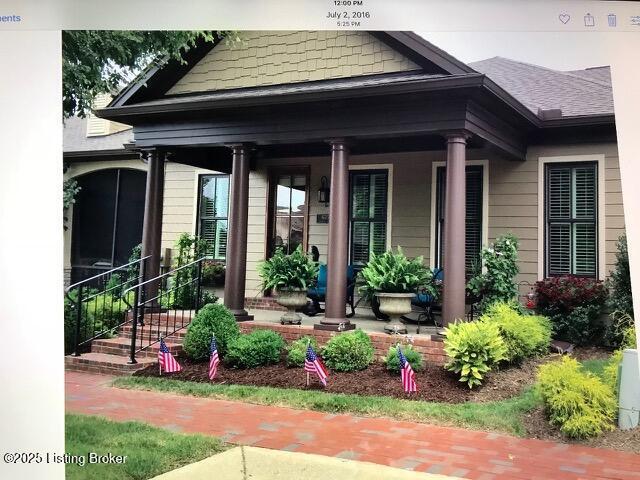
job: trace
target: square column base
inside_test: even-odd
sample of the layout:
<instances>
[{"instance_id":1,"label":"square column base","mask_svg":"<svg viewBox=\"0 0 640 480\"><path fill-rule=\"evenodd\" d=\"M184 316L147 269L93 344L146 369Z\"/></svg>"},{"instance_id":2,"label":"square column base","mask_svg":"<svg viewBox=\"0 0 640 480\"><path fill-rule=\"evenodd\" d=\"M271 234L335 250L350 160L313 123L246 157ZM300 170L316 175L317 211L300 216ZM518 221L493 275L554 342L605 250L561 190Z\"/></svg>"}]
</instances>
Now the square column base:
<instances>
[{"instance_id":1,"label":"square column base","mask_svg":"<svg viewBox=\"0 0 640 480\"><path fill-rule=\"evenodd\" d=\"M343 323L324 323L314 324L314 330L333 331L346 331L353 330L357 327L354 323L348 322Z\"/></svg>"},{"instance_id":2,"label":"square column base","mask_svg":"<svg viewBox=\"0 0 640 480\"><path fill-rule=\"evenodd\" d=\"M246 310L232 310L232 312L237 322L253 321L254 320L254 316L249 314Z\"/></svg>"}]
</instances>

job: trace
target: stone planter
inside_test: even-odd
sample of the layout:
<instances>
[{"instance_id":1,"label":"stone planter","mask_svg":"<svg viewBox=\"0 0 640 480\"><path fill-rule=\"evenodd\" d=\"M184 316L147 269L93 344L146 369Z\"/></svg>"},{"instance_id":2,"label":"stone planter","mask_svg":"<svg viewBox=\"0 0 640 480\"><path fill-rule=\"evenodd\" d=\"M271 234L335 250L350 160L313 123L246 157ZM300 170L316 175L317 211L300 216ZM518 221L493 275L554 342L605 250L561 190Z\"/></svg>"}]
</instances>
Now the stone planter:
<instances>
[{"instance_id":1,"label":"stone planter","mask_svg":"<svg viewBox=\"0 0 640 480\"><path fill-rule=\"evenodd\" d=\"M301 324L301 316L296 313L296 309L303 307L307 302L307 294L306 290L285 290L281 291L278 291L276 299L277 303L287 308L288 312L281 317L281 324Z\"/></svg>"},{"instance_id":2,"label":"stone planter","mask_svg":"<svg viewBox=\"0 0 640 480\"><path fill-rule=\"evenodd\" d=\"M377 293L376 295L380 303L380 311L390 317L389 323L385 327L385 332L393 334L407 334L407 328L400 322L400 318L412 312L411 301L414 296L414 293Z\"/></svg>"}]
</instances>

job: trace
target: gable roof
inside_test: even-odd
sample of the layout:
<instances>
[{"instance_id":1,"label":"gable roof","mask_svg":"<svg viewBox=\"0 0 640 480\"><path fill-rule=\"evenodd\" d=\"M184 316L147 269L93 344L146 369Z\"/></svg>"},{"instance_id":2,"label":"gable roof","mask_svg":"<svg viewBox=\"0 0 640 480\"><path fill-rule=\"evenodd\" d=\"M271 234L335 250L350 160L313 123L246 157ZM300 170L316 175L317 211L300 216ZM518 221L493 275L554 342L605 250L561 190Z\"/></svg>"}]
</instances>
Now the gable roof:
<instances>
[{"instance_id":1,"label":"gable roof","mask_svg":"<svg viewBox=\"0 0 640 480\"><path fill-rule=\"evenodd\" d=\"M108 107L120 107L156 99L167 93L176 82L185 75L214 48L220 43L222 39L216 39L214 43L201 41L193 48L185 52L183 56L185 63L174 60L166 60L150 65L110 103ZM432 44L413 32L371 32L369 34L405 56L429 73L449 75L453 74L476 73L472 68Z\"/></svg>"},{"instance_id":2,"label":"gable roof","mask_svg":"<svg viewBox=\"0 0 640 480\"><path fill-rule=\"evenodd\" d=\"M570 71L559 71L501 57L495 57L468 64L479 72L486 74L493 81L516 98L532 112L539 116L541 110L561 109L563 117L603 115L613 115L614 109L609 66Z\"/></svg>"}]
</instances>

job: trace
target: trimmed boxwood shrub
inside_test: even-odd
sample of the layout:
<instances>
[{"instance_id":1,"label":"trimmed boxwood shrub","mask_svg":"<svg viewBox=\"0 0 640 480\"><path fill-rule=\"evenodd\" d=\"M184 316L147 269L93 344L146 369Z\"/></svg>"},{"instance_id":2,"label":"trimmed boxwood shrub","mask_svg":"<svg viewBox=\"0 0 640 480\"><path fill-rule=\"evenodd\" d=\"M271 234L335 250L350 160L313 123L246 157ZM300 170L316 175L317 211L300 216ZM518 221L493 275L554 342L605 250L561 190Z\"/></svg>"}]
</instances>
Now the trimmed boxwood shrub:
<instances>
[{"instance_id":1,"label":"trimmed boxwood shrub","mask_svg":"<svg viewBox=\"0 0 640 480\"><path fill-rule=\"evenodd\" d=\"M304 336L299 339L294 341L287 346L287 365L290 367L300 367L304 366L308 342L310 342L313 349L317 352L318 350L318 343L314 336Z\"/></svg>"},{"instance_id":2,"label":"trimmed boxwood shrub","mask_svg":"<svg viewBox=\"0 0 640 480\"><path fill-rule=\"evenodd\" d=\"M423 367L423 362L422 355L418 352L410 345L405 345L400 347L407 360L414 371L419 372ZM388 371L399 373L401 369L396 346L390 348L384 362Z\"/></svg>"},{"instance_id":3,"label":"trimmed boxwood shrub","mask_svg":"<svg viewBox=\"0 0 640 480\"><path fill-rule=\"evenodd\" d=\"M537 311L551 320L554 337L563 340L580 345L601 343L603 326L598 319L606 306L608 294L607 289L602 281L588 278L569 276L547 278L536 283Z\"/></svg>"},{"instance_id":4,"label":"trimmed boxwood shrub","mask_svg":"<svg viewBox=\"0 0 640 480\"><path fill-rule=\"evenodd\" d=\"M330 339L322 350L322 357L328 367L335 371L344 372L363 370L373 362L374 358L374 348L370 337L363 330L358 329L351 332L342 333Z\"/></svg>"},{"instance_id":5,"label":"trimmed boxwood shrub","mask_svg":"<svg viewBox=\"0 0 640 480\"><path fill-rule=\"evenodd\" d=\"M503 302L497 302L487 308L479 321L496 324L506 347L506 361L510 363L518 363L527 358L546 353L551 339L551 324L547 317L522 314L510 304Z\"/></svg>"},{"instance_id":6,"label":"trimmed boxwood shrub","mask_svg":"<svg viewBox=\"0 0 640 480\"><path fill-rule=\"evenodd\" d=\"M241 335L230 342L227 353L224 359L226 364L232 367L239 368L252 368L274 364L279 362L281 353L285 343L281 335L271 330L255 330L250 333L245 335Z\"/></svg>"},{"instance_id":7,"label":"trimmed boxwood shrub","mask_svg":"<svg viewBox=\"0 0 640 480\"><path fill-rule=\"evenodd\" d=\"M229 343L233 340L240 336L240 331L234 316L227 308L220 304L207 304L198 312L188 327L183 344L184 351L189 358L196 361L208 359L210 354L210 347L212 336L215 335L219 353L223 357L227 352Z\"/></svg>"},{"instance_id":8,"label":"trimmed boxwood shrub","mask_svg":"<svg viewBox=\"0 0 640 480\"><path fill-rule=\"evenodd\" d=\"M613 391L598 378L592 374L582 370L580 365L574 358L564 357L559 361L541 366L538 375L538 387L551 423L559 427L562 433L572 438L585 438L600 435L603 431L613 430L616 411L616 401Z\"/></svg>"},{"instance_id":9,"label":"trimmed boxwood shrub","mask_svg":"<svg viewBox=\"0 0 640 480\"><path fill-rule=\"evenodd\" d=\"M506 347L500 333L498 326L492 323L479 322L459 322L445 328L446 336L444 342L444 349L449 359L444 368L460 375L460 381L466 383L471 388L482 383L484 376L495 365L506 358Z\"/></svg>"}]
</instances>

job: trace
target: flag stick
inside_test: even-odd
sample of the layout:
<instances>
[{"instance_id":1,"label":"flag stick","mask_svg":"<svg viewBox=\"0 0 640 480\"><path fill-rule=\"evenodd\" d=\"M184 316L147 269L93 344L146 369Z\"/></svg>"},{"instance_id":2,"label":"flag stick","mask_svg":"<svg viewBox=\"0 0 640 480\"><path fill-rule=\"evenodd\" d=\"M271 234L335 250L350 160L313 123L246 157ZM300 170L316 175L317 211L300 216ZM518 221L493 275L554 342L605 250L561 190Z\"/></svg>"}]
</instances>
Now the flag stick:
<instances>
[{"instance_id":1,"label":"flag stick","mask_svg":"<svg viewBox=\"0 0 640 480\"><path fill-rule=\"evenodd\" d=\"M306 374L306 386L309 387L310 381L310 375L308 371Z\"/></svg>"},{"instance_id":2,"label":"flag stick","mask_svg":"<svg viewBox=\"0 0 640 480\"><path fill-rule=\"evenodd\" d=\"M160 361L158 361L159 367L159 374L161 377L162 373L162 366ZM159 340L161 343L162 339L162 335L159 336Z\"/></svg>"},{"instance_id":3,"label":"flag stick","mask_svg":"<svg viewBox=\"0 0 640 480\"><path fill-rule=\"evenodd\" d=\"M310 383L310 376L309 372L306 372L306 386L309 387ZM307 349L305 352L305 363L306 365L306 361L308 349L310 345L310 339L307 339Z\"/></svg>"}]
</instances>

